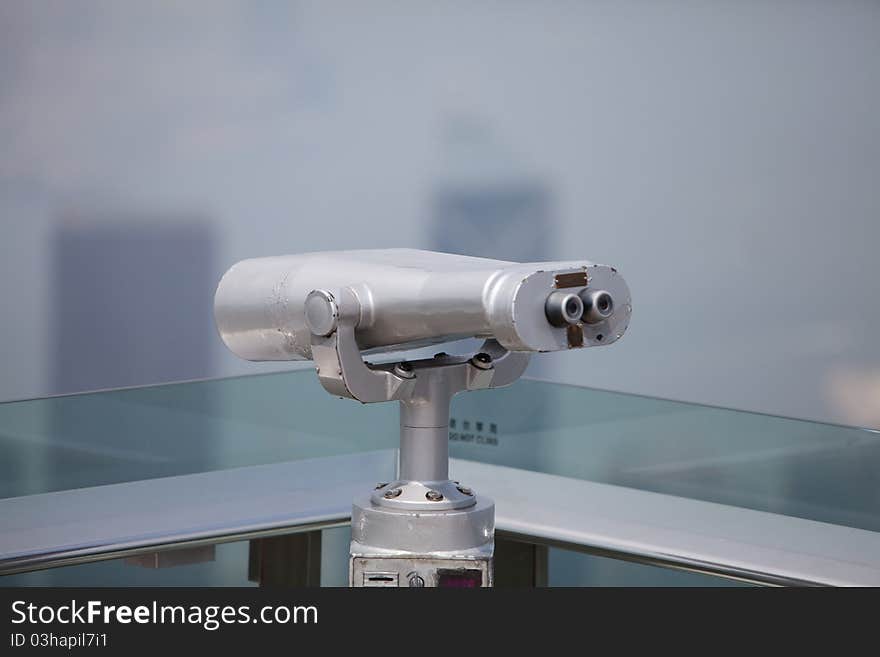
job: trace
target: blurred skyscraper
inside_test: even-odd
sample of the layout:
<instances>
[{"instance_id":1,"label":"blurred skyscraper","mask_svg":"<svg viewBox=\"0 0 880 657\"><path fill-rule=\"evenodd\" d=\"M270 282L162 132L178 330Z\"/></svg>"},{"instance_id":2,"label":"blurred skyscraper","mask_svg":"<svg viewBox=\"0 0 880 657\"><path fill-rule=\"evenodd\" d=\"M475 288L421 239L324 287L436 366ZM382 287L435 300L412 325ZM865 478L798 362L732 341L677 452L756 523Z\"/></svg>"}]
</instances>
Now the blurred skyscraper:
<instances>
[{"instance_id":1,"label":"blurred skyscraper","mask_svg":"<svg viewBox=\"0 0 880 657\"><path fill-rule=\"evenodd\" d=\"M211 225L190 217L96 217L63 216L54 233L53 332L51 392L60 393L207 377L214 373L212 362L214 264L214 240Z\"/></svg>"},{"instance_id":2,"label":"blurred skyscraper","mask_svg":"<svg viewBox=\"0 0 880 657\"><path fill-rule=\"evenodd\" d=\"M548 259L552 233L556 225L552 193L548 184L539 176L529 172L492 132L491 125L470 117L458 117L448 121L444 129L440 172L431 201L431 223L432 247L436 250L511 261L535 261Z\"/></svg>"},{"instance_id":3,"label":"blurred skyscraper","mask_svg":"<svg viewBox=\"0 0 880 657\"><path fill-rule=\"evenodd\" d=\"M92 215L71 214L62 217L52 234L53 266L51 293L51 393L65 393L209 377L215 373L213 361L214 335L212 304L215 281L215 242L213 228L196 216L155 216L96 213ZM59 447L46 451L45 476L56 486L77 486L77 479L101 463L114 461L120 481L188 471L191 462L210 463L220 452L219 438L198 422L186 436L170 435L155 423L156 412L142 414L152 421L144 422L130 407L120 413L117 399L101 398L92 403L66 404L61 400L53 406L51 436ZM170 406L165 412L179 415L215 414L217 401L209 395L184 407ZM173 464L157 463L155 454L175 454Z\"/></svg>"},{"instance_id":4,"label":"blurred skyscraper","mask_svg":"<svg viewBox=\"0 0 880 657\"><path fill-rule=\"evenodd\" d=\"M550 187L540 176L529 171L494 134L490 124L469 116L449 119L444 127L440 170L431 201L431 248L438 251L520 262L551 260L554 256L550 252L556 225L553 197ZM525 467L534 467L543 457L537 437L557 402L541 389L526 413L511 413L503 417L483 413L478 395L459 395L454 402L450 427L450 438L455 455L457 446L463 455L474 455L473 450L505 450L501 461ZM450 349L456 352L474 351L480 343L475 339L454 344Z\"/></svg>"}]
</instances>

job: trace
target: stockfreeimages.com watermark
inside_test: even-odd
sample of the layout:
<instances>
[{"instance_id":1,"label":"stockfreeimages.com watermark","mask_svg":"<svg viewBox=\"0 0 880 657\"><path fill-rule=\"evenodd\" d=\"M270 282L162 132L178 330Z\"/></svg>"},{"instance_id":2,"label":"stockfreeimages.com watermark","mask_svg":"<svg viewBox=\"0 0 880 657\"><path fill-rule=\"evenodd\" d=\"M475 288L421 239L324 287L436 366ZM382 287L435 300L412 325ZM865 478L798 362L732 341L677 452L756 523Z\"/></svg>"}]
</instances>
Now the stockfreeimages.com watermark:
<instances>
[{"instance_id":1,"label":"stockfreeimages.com watermark","mask_svg":"<svg viewBox=\"0 0 880 657\"><path fill-rule=\"evenodd\" d=\"M318 609L312 605L269 605L254 609L249 605L185 605L161 604L157 601L141 605L114 605L95 600L80 602L74 599L68 603L39 605L21 600L14 601L11 606L13 624L39 625L44 624L84 624L184 624L197 625L209 631L215 631L224 625L253 623L272 624L318 624Z\"/></svg>"}]
</instances>

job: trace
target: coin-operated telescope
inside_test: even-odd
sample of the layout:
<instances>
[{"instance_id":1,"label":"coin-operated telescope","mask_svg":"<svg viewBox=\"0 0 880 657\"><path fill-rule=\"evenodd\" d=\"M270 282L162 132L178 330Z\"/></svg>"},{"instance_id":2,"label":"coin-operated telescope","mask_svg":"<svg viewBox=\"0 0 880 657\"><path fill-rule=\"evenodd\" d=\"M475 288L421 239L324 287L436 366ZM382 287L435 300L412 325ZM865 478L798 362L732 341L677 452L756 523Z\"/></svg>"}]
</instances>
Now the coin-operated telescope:
<instances>
[{"instance_id":1,"label":"coin-operated telescope","mask_svg":"<svg viewBox=\"0 0 880 657\"><path fill-rule=\"evenodd\" d=\"M632 308L627 284L614 268L585 261L516 263L410 249L386 249L311 253L244 260L231 267L220 281L215 298L215 319L221 338L234 354L253 361L314 360L319 381L329 393L365 402L400 401L400 447L397 479L360 496L353 504L350 579L351 586L491 586L493 581L494 502L461 482L448 479L448 429L451 398L458 392L511 385L523 372L533 352L558 351L608 345L618 340L627 328ZM364 361L363 355L418 347L473 337L486 339L476 354L454 357L441 352L429 359L373 364Z\"/></svg>"}]
</instances>

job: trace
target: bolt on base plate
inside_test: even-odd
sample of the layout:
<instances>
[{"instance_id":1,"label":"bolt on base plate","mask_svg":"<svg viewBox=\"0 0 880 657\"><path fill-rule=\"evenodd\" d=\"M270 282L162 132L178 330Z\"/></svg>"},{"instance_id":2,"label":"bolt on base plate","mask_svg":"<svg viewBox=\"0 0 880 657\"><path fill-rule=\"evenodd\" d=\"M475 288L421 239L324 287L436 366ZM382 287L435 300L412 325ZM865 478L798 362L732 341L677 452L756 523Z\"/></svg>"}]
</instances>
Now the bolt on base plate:
<instances>
[{"instance_id":1,"label":"bolt on base plate","mask_svg":"<svg viewBox=\"0 0 880 657\"><path fill-rule=\"evenodd\" d=\"M472 489L461 485L453 481L399 481L379 485L371 496L372 503L377 506L407 510L413 510L436 511L465 508L475 505L477 499Z\"/></svg>"}]
</instances>

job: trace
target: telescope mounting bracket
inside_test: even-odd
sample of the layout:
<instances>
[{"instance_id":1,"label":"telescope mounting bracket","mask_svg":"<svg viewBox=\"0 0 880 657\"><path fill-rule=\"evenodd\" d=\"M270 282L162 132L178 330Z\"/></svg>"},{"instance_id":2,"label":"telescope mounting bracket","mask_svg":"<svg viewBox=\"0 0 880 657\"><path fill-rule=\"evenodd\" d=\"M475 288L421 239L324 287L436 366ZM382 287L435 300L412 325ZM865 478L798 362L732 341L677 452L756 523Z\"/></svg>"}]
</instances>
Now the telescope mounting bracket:
<instances>
[{"instance_id":1,"label":"telescope mounting bracket","mask_svg":"<svg viewBox=\"0 0 880 657\"><path fill-rule=\"evenodd\" d=\"M410 511L438 511L465 508L476 504L476 497L471 489L448 479L448 433L451 398L459 392L505 386L514 382L522 375L530 359L530 353L508 351L493 339L487 339L474 356L451 356L441 352L428 359L380 364L365 363L355 337L360 315L360 304L353 290L346 286L335 293L325 290L314 290L306 298L306 321L311 331L311 351L321 385L332 394L368 403L397 400L401 403L399 469L397 481L379 484L371 496L372 503L380 507Z\"/></svg>"}]
</instances>

